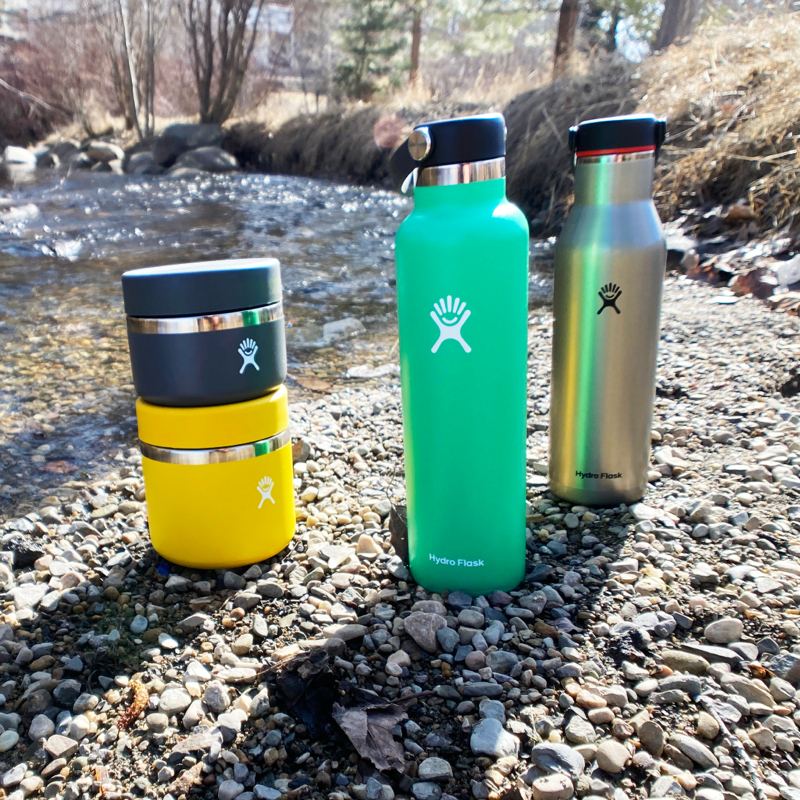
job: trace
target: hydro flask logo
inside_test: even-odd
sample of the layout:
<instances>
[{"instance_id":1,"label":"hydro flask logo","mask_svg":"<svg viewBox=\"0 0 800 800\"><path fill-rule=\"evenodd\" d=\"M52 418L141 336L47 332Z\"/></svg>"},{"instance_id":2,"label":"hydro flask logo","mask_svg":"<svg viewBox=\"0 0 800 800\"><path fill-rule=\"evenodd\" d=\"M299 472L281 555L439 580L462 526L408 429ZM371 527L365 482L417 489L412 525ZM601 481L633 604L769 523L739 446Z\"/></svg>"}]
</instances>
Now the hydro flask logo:
<instances>
[{"instance_id":1,"label":"hydro flask logo","mask_svg":"<svg viewBox=\"0 0 800 800\"><path fill-rule=\"evenodd\" d=\"M275 501L272 495L272 490L274 486L273 480L270 477L266 476L261 480L256 488L261 496L261 500L258 506L259 510L267 499L274 505Z\"/></svg>"},{"instance_id":2,"label":"hydro flask logo","mask_svg":"<svg viewBox=\"0 0 800 800\"><path fill-rule=\"evenodd\" d=\"M243 374L247 367L247 366L252 365L256 371L260 371L260 368L256 362L255 357L258 350L258 346L255 341L249 338L247 338L239 344L238 352L243 360L243 362L238 374Z\"/></svg>"},{"instance_id":3,"label":"hydro flask logo","mask_svg":"<svg viewBox=\"0 0 800 800\"><path fill-rule=\"evenodd\" d=\"M444 341L451 339L457 341L466 353L471 353L471 348L463 338L461 329L472 313L466 309L466 304L457 297L453 300L452 296L448 295L446 299L442 299L434 303L434 310L429 313L439 329L439 337L431 349L431 353L436 353Z\"/></svg>"},{"instance_id":4,"label":"hydro flask logo","mask_svg":"<svg viewBox=\"0 0 800 800\"><path fill-rule=\"evenodd\" d=\"M613 308L617 314L621 313L616 304L617 299L619 298L622 292L619 286L613 283L609 283L602 287L598 294L602 301L602 305L596 314L600 315L606 308Z\"/></svg>"}]
</instances>

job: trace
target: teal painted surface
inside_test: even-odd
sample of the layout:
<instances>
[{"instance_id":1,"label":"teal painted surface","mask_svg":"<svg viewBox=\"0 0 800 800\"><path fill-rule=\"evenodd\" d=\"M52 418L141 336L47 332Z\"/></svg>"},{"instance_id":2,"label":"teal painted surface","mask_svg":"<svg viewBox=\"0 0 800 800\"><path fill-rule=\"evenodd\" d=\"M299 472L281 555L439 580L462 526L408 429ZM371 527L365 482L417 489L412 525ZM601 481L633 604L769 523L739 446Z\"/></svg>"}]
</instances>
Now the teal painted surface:
<instances>
[{"instance_id":1,"label":"teal painted surface","mask_svg":"<svg viewBox=\"0 0 800 800\"><path fill-rule=\"evenodd\" d=\"M414 210L401 226L396 238L397 280L410 562L414 580L431 591L462 590L474 595L515 588L525 573L525 478L528 276L529 227L521 211L505 199L505 179L468 184L416 188Z\"/></svg>"}]
</instances>

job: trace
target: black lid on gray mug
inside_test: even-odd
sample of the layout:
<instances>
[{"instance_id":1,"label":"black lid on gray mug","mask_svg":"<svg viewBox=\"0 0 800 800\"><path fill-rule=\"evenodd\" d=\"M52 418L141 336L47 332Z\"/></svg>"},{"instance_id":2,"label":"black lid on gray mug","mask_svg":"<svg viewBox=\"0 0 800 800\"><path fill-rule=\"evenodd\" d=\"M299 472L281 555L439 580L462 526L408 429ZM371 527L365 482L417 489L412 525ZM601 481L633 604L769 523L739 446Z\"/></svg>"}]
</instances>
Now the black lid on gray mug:
<instances>
[{"instance_id":1,"label":"black lid on gray mug","mask_svg":"<svg viewBox=\"0 0 800 800\"><path fill-rule=\"evenodd\" d=\"M262 307L281 300L282 293L279 261L274 258L251 258L198 262L136 269L122 274L122 283L125 311L128 316L156 318L209 315Z\"/></svg>"}]
</instances>

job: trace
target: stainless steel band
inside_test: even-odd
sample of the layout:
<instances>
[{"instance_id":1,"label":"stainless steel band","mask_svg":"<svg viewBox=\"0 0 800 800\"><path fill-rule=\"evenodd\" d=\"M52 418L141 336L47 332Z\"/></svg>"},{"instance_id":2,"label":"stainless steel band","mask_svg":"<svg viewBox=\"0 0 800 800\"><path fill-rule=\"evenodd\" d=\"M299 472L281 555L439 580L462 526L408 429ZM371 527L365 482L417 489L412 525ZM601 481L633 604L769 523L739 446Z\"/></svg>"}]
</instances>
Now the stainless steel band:
<instances>
[{"instance_id":1,"label":"stainless steel band","mask_svg":"<svg viewBox=\"0 0 800 800\"><path fill-rule=\"evenodd\" d=\"M605 163L615 163L648 159L653 160L656 154L654 150L629 153L610 154L593 156L575 156L575 163L580 164Z\"/></svg>"},{"instance_id":2,"label":"stainless steel band","mask_svg":"<svg viewBox=\"0 0 800 800\"><path fill-rule=\"evenodd\" d=\"M154 446L141 442L140 444L142 455L150 460L170 464L195 465L218 464L246 460L271 453L289 444L291 440L291 434L288 429L271 437L256 442L232 447L208 449L173 449Z\"/></svg>"},{"instance_id":3,"label":"stainless steel band","mask_svg":"<svg viewBox=\"0 0 800 800\"><path fill-rule=\"evenodd\" d=\"M472 162L422 168L417 175L415 183L416 187L456 185L497 179L505 177L505 157L500 157L494 159Z\"/></svg>"},{"instance_id":4,"label":"stainless steel band","mask_svg":"<svg viewBox=\"0 0 800 800\"><path fill-rule=\"evenodd\" d=\"M153 334L182 334L207 332L250 327L260 325L283 317L283 309L282 300L263 307L219 314L190 317L156 318L127 317L128 331L132 333Z\"/></svg>"}]
</instances>

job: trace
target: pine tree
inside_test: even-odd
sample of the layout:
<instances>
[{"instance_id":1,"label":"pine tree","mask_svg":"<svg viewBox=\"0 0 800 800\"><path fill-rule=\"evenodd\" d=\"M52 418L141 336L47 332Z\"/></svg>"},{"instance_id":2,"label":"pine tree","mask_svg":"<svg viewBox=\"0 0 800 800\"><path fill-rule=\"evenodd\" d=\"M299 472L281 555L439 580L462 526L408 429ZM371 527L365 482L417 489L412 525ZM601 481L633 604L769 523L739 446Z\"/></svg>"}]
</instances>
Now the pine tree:
<instances>
[{"instance_id":1,"label":"pine tree","mask_svg":"<svg viewBox=\"0 0 800 800\"><path fill-rule=\"evenodd\" d=\"M393 62L394 58L405 46L404 21L399 3L394 0L349 0L350 16L340 29L342 49L347 56L337 65L334 79L336 87L341 94L358 100L368 100L389 81L396 66Z\"/></svg>"}]
</instances>

